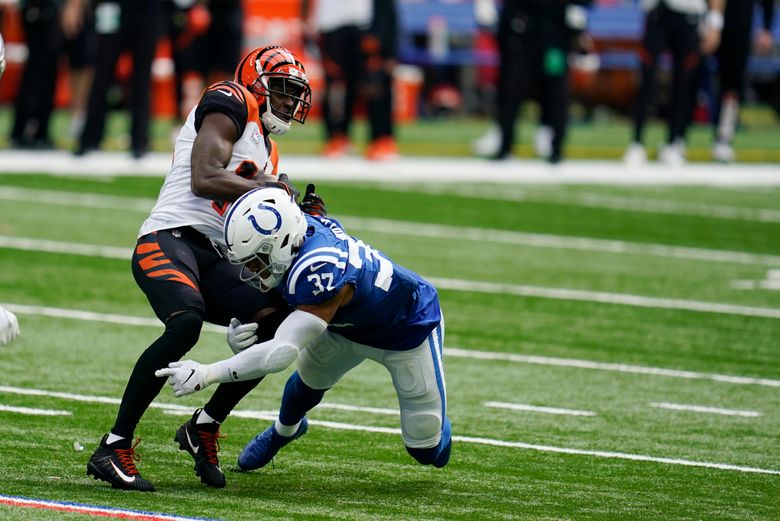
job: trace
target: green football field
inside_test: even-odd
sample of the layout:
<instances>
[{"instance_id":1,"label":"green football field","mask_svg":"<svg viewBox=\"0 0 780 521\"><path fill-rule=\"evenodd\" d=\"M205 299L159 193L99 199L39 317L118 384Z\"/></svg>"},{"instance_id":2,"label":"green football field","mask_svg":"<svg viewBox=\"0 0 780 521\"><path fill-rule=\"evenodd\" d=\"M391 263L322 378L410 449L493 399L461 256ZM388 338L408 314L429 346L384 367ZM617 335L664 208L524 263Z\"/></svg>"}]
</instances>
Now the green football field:
<instances>
[{"instance_id":1,"label":"green football field","mask_svg":"<svg viewBox=\"0 0 780 521\"><path fill-rule=\"evenodd\" d=\"M445 364L449 414L453 425L453 459L443 470L420 466L406 453L400 435L396 400L388 373L369 360L347 375L310 414L310 433L282 450L272 466L249 473L234 472L236 456L248 439L271 424L289 371L267 377L224 425L220 457L228 482L226 489L209 489L194 476L191 459L172 442L175 431L213 390L177 400L167 386L139 425L139 471L158 488L154 494L118 491L85 475L86 462L101 437L111 426L127 378L139 354L162 331L130 272L130 250L161 185L161 178L97 178L0 174L0 304L17 312L23 334L0 353L0 519L85 519L87 514L62 512L65 505L105 507L116 518L163 519L162 514L210 519L523 520L780 520L780 187L546 185L317 183L330 211L351 232L438 286L446 319ZM230 355L221 329L207 328L190 356L202 363Z\"/></svg>"}]
</instances>

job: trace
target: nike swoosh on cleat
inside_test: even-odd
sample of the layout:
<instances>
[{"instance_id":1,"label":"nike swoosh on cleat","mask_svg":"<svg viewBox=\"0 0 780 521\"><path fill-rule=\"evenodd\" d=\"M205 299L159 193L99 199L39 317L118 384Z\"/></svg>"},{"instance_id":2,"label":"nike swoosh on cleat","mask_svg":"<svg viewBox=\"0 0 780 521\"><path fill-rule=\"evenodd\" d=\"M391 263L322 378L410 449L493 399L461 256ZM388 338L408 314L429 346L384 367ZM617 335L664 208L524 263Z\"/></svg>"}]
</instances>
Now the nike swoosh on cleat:
<instances>
[{"instance_id":1,"label":"nike swoosh on cleat","mask_svg":"<svg viewBox=\"0 0 780 521\"><path fill-rule=\"evenodd\" d=\"M185 428L185 432L187 439L188 443L195 454L197 454L199 450L199 445L194 445L189 435L189 432L188 428Z\"/></svg>"},{"instance_id":2,"label":"nike swoosh on cleat","mask_svg":"<svg viewBox=\"0 0 780 521\"><path fill-rule=\"evenodd\" d=\"M129 484L131 484L135 482L136 478L135 476L130 476L126 475L123 471L119 469L113 461L109 460L110 463L113 468L119 477L125 482Z\"/></svg>"}]
</instances>

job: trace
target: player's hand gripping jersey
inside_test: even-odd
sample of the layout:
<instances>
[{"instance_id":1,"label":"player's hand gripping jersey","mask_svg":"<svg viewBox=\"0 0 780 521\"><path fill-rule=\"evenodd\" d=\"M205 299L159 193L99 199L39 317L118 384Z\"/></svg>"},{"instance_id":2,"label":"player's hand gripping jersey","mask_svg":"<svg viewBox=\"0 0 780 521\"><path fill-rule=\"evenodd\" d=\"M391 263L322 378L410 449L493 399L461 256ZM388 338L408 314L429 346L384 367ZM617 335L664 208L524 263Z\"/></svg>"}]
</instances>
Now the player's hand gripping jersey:
<instances>
[{"instance_id":1,"label":"player's hand gripping jersey","mask_svg":"<svg viewBox=\"0 0 780 521\"><path fill-rule=\"evenodd\" d=\"M279 289L291 306L318 304L332 297L347 283L355 287L354 295L348 304L337 311L327 329L358 343L374 347L393 350L404 350L418 347L440 322L441 314L435 289L419 275L393 262L376 249L348 235L337 220L306 215L308 225L307 236Z\"/></svg>"},{"instance_id":2,"label":"player's hand gripping jersey","mask_svg":"<svg viewBox=\"0 0 780 521\"><path fill-rule=\"evenodd\" d=\"M224 216L229 203L220 203L194 195L191 188L191 160L193 144L205 116L211 112L219 112L228 116L235 124L239 138L233 145L232 156L226 169L250 180L260 174L277 175L278 151L274 142L263 135L257 100L242 86L230 80L214 84L206 89L199 102L190 112L176 141L173 160L170 171L166 178L155 207L140 229L139 237L158 230L191 226L224 248Z\"/></svg>"}]
</instances>

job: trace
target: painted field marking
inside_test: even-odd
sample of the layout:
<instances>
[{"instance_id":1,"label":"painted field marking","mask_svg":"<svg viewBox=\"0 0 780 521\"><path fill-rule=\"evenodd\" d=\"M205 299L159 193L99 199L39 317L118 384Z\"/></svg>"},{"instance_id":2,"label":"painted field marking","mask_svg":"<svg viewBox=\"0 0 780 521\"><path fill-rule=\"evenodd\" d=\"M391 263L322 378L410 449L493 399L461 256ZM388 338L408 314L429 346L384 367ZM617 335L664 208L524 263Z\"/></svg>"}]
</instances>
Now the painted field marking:
<instances>
[{"instance_id":1,"label":"painted field marking","mask_svg":"<svg viewBox=\"0 0 780 521\"><path fill-rule=\"evenodd\" d=\"M453 347L445 347L444 351L446 356L475 359L507 361L530 364L610 371L689 379L699 379L739 385L755 385L771 387L780 387L780 380L708 373L616 363L595 362L593 361L486 351ZM16 313L30 314L60 318L151 327L162 327L157 319L56 308L15 304L0 302L0 305ZM203 331L225 335L226 327L209 324L203 324Z\"/></svg>"},{"instance_id":2,"label":"painted field marking","mask_svg":"<svg viewBox=\"0 0 780 521\"><path fill-rule=\"evenodd\" d=\"M658 402L653 402L648 405L652 407L678 411L686 411L700 413L714 414L731 416L752 417L758 417L762 415L761 412L745 410L735 410L720 408L704 406Z\"/></svg>"},{"instance_id":3,"label":"painted field marking","mask_svg":"<svg viewBox=\"0 0 780 521\"><path fill-rule=\"evenodd\" d=\"M687 260L744 264L762 264L776 266L780 263L780 256L733 251L653 244L635 243L627 241L544 234L474 227L462 227L383 219L346 216L340 216L339 220L349 229L382 233L438 239L469 240L482 243L487 242L532 247L566 249L601 253L624 254L663 257Z\"/></svg>"},{"instance_id":4,"label":"painted field marking","mask_svg":"<svg viewBox=\"0 0 780 521\"><path fill-rule=\"evenodd\" d=\"M458 357L476 359L506 361L529 364L609 371L688 379L699 379L739 385L756 385L770 387L780 387L780 380L708 373L615 363L596 362L584 360L495 352L450 347L445 349L445 355L452 357Z\"/></svg>"},{"instance_id":5,"label":"painted field marking","mask_svg":"<svg viewBox=\"0 0 780 521\"><path fill-rule=\"evenodd\" d=\"M701 261L752 264L780 265L780 256L733 251L628 242L624 241L565 236L473 227L463 227L341 215L339 219L348 227L363 231L420 237L486 242L533 247L567 249L605 253L642 255ZM0 186L0 199L65 205L113 210L120 209L148 213L155 203L151 199L83 193L37 190ZM35 249L21 241L19 249ZM4 247L14 247L11 241ZM14 237L4 237L7 242ZM54 245L56 241L45 241ZM26 239L33 242L37 239ZM102 246L91 246L98 249Z\"/></svg>"},{"instance_id":6,"label":"painted field marking","mask_svg":"<svg viewBox=\"0 0 780 521\"><path fill-rule=\"evenodd\" d=\"M770 269L767 273L766 278L762 280L735 280L730 283L730 286L735 289L740 289L751 290L758 289L774 291L780 290L780 270L776 269Z\"/></svg>"},{"instance_id":7,"label":"painted field marking","mask_svg":"<svg viewBox=\"0 0 780 521\"><path fill-rule=\"evenodd\" d=\"M500 447L514 448L554 453L587 456L610 459L618 459L707 468L759 474L780 475L780 470L768 469L720 463L643 455L608 451L586 450L492 439L487 438L456 435L451 438L459 442ZM400 436L401 430L397 428L378 427L320 420L309 420L310 425L317 425L332 429L389 434ZM277 414L269 411L251 411L234 410L230 416L257 419L262 419L271 421L276 419ZM157 404L157 408L161 408L172 414L187 416L191 414L191 407L186 411L173 407L168 404ZM48 391L0 386L0 392L31 391L36 395L48 395ZM97 397L100 403L106 403L110 400L118 400L106 397ZM52 396L62 397L63 393L57 393L51 392ZM85 395L81 401L87 401Z\"/></svg>"},{"instance_id":8,"label":"painted field marking","mask_svg":"<svg viewBox=\"0 0 780 521\"><path fill-rule=\"evenodd\" d=\"M643 296L627 294L512 284L432 277L426 277L440 289L458 291L488 293L563 300L570 300L624 305L638 307L687 310L700 312L729 314L770 318L780 318L780 309L755 307L720 303ZM132 250L123 248L75 243L12 237L0 235L0 248L5 247L33 251L40 251L127 260L132 254ZM780 265L780 256L776 260Z\"/></svg>"},{"instance_id":9,"label":"painted field marking","mask_svg":"<svg viewBox=\"0 0 780 521\"><path fill-rule=\"evenodd\" d=\"M679 216L690 216L756 222L780 223L780 211L774 209L741 207L716 204L695 203L651 198L623 196L584 192L568 195L533 193L524 188L509 192L506 187L497 188L456 185L419 185L399 186L382 182L377 187L382 190L400 193L421 193L435 195L449 195L471 199L559 204L582 207Z\"/></svg>"},{"instance_id":10,"label":"painted field marking","mask_svg":"<svg viewBox=\"0 0 780 521\"><path fill-rule=\"evenodd\" d=\"M520 411L534 412L558 415L583 416L596 416L595 412L562 408L557 408L524 404L523 404L489 401L484 404L486 407L506 409Z\"/></svg>"},{"instance_id":11,"label":"painted field marking","mask_svg":"<svg viewBox=\"0 0 780 521\"><path fill-rule=\"evenodd\" d=\"M606 184L610 186L662 185L707 186L780 186L780 172L774 164L754 164L724 165L713 163L687 163L683 168L673 168L654 162L635 168L627 169L621 161L569 160L560 165L550 165L540 160L512 159L499 163L485 159L464 157L452 158L415 156L381 164L356 157L343 158L324 167L321 157L315 156L284 156L279 171L296 172L296 178L313 181L414 183L424 179L426 183L457 182L473 183L473 179L488 179L494 184L516 183L561 184ZM121 176L162 178L170 169L171 153L150 152L142 160L135 160L126 152L96 152L86 157L75 157L67 151L26 151L4 150L0 173L45 172L54 175L69 175L84 178L105 178Z\"/></svg>"},{"instance_id":12,"label":"painted field marking","mask_svg":"<svg viewBox=\"0 0 780 521\"><path fill-rule=\"evenodd\" d=\"M50 416L68 416L73 414L69 411L59 410L43 409L11 406L0 404L0 412L6 412L17 413L27 415Z\"/></svg>"},{"instance_id":13,"label":"painted field marking","mask_svg":"<svg viewBox=\"0 0 780 521\"><path fill-rule=\"evenodd\" d=\"M622 305L634 307L666 309L674 309L707 313L727 314L777 319L780 318L780 309L755 307L713 302L651 297L628 294L558 288L452 279L433 277L426 277L437 289L470 292L510 295L560 300Z\"/></svg>"},{"instance_id":14,"label":"painted field marking","mask_svg":"<svg viewBox=\"0 0 780 521\"><path fill-rule=\"evenodd\" d=\"M111 507L96 506L79 503L44 500L14 496L0 495L0 505L5 505L15 507L31 508L88 515L90 516L145 521L211 521L207 518L189 517L143 511L129 510Z\"/></svg>"}]
</instances>

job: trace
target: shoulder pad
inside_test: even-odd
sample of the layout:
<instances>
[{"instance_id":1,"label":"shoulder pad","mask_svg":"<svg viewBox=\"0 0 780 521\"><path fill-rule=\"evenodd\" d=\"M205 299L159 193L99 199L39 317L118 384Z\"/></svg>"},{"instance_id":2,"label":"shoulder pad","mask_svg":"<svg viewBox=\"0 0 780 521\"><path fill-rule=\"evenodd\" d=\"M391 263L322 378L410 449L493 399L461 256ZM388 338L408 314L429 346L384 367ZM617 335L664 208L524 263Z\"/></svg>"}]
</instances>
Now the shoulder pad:
<instances>
[{"instance_id":1,"label":"shoulder pad","mask_svg":"<svg viewBox=\"0 0 780 521\"><path fill-rule=\"evenodd\" d=\"M257 111L257 103L254 97L241 85L228 81L222 81L209 86L202 95L197 107L195 115L195 127L197 132L200 128L204 117L211 112L219 112L228 116L236 126L239 136L242 134L247 123Z\"/></svg>"},{"instance_id":2,"label":"shoulder pad","mask_svg":"<svg viewBox=\"0 0 780 521\"><path fill-rule=\"evenodd\" d=\"M325 301L335 295L347 281L345 276L346 272L348 253L339 248L333 247L320 247L306 253L293 262L286 283L286 292L296 304L314 304Z\"/></svg>"}]
</instances>

